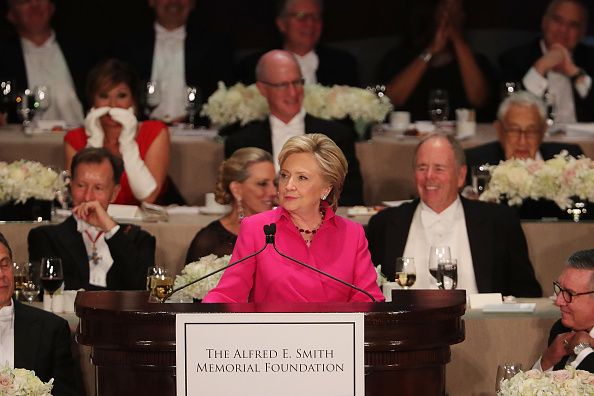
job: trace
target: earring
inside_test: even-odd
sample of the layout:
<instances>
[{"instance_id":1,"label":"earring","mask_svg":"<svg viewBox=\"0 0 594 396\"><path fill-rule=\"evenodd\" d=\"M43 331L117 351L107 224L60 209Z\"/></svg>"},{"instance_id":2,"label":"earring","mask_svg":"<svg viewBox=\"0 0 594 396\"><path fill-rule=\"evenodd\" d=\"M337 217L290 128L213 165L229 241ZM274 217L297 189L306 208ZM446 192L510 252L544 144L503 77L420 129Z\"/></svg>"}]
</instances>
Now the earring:
<instances>
[{"instance_id":1,"label":"earring","mask_svg":"<svg viewBox=\"0 0 594 396\"><path fill-rule=\"evenodd\" d=\"M240 223L241 223L245 216L244 217L244 212L241 199L239 199L237 200L238 208L238 219Z\"/></svg>"},{"instance_id":2,"label":"earring","mask_svg":"<svg viewBox=\"0 0 594 396\"><path fill-rule=\"evenodd\" d=\"M328 193L324 194L321 198L321 200L326 200L326 199L328 195Z\"/></svg>"}]
</instances>

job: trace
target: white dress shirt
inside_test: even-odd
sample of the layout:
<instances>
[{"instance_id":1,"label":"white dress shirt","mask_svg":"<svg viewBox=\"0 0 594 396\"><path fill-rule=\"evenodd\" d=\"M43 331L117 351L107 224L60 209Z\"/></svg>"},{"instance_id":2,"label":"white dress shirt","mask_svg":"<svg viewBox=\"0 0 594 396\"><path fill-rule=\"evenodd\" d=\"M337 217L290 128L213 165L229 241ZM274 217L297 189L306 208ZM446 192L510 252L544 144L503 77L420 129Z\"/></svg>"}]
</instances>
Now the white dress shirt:
<instances>
[{"instance_id":1,"label":"white dress shirt","mask_svg":"<svg viewBox=\"0 0 594 396\"><path fill-rule=\"evenodd\" d=\"M591 346L581 351L577 356L573 357L573 355L570 356L566 363L575 368L589 355L594 352L594 350ZM543 371L541 364L542 355L535 363L532 368L538 370ZM590 337L594 337L594 326L589 333ZM553 370L554 366L553 366L544 371L548 372Z\"/></svg>"},{"instance_id":2,"label":"white dress shirt","mask_svg":"<svg viewBox=\"0 0 594 396\"><path fill-rule=\"evenodd\" d=\"M62 120L71 125L82 125L84 118L82 105L77 97L73 81L64 56L55 38L54 31L41 47L24 38L21 38L27 78L30 90L37 86L48 86L50 90L50 106L43 114L41 119L50 120Z\"/></svg>"},{"instance_id":3,"label":"white dress shirt","mask_svg":"<svg viewBox=\"0 0 594 396\"><path fill-rule=\"evenodd\" d=\"M316 74L319 64L319 57L313 50L302 56L294 53L295 56L300 66L301 72L304 79L307 84L317 84L317 79Z\"/></svg>"},{"instance_id":4,"label":"white dress shirt","mask_svg":"<svg viewBox=\"0 0 594 396\"><path fill-rule=\"evenodd\" d=\"M89 283L99 287L107 287L106 278L109 271L113 264L113 259L110 253L109 247L105 241L109 239L120 229L119 225L114 226L111 230L106 233L102 233L96 241L95 246L98 257L97 265L91 260L93 251L93 242L90 238L95 239L101 230L89 224L78 218L75 218L77 222L77 231L81 234L89 260L88 262L89 268ZM85 230L89 233L90 237L86 234Z\"/></svg>"},{"instance_id":5,"label":"white dress shirt","mask_svg":"<svg viewBox=\"0 0 594 396\"><path fill-rule=\"evenodd\" d=\"M11 305L0 308L0 366L4 366L4 364L8 363L9 367L14 368L14 305L11 300Z\"/></svg>"},{"instance_id":6,"label":"white dress shirt","mask_svg":"<svg viewBox=\"0 0 594 396\"><path fill-rule=\"evenodd\" d=\"M428 269L430 246L449 246L452 259L458 259L458 278L457 289L465 289L467 294L478 293L477 289L472 259L466 226L465 216L461 201L458 197L448 208L438 214L421 201L417 207L414 213L408 236L403 255L405 257L414 257L417 276L413 289L437 289L436 281L431 275Z\"/></svg>"},{"instance_id":7,"label":"white dress shirt","mask_svg":"<svg viewBox=\"0 0 594 396\"><path fill-rule=\"evenodd\" d=\"M555 123L573 123L577 121L572 90L572 83L571 79L563 74L551 70L544 76L538 73L534 67L531 67L521 81L526 89L539 97L543 97L547 90L553 96L548 99L553 106L555 114ZM585 98L588 94L591 88L592 80L590 76L585 77L575 82L575 87L580 97ZM544 55L547 51L543 39L539 44Z\"/></svg>"},{"instance_id":8,"label":"white dress shirt","mask_svg":"<svg viewBox=\"0 0 594 396\"><path fill-rule=\"evenodd\" d=\"M299 136L305 134L305 127L304 120L306 112L303 107L300 112L297 114L286 124L282 121L273 115L269 115L270 129L271 127L272 149L272 156L276 159L286 141L293 136ZM275 168L278 173L279 167L278 161L274 161Z\"/></svg>"},{"instance_id":9,"label":"white dress shirt","mask_svg":"<svg viewBox=\"0 0 594 396\"><path fill-rule=\"evenodd\" d=\"M151 116L169 122L177 118L185 117L186 111L186 92L185 69L185 47L186 29L185 25L170 31L166 29L157 23L155 23L155 44L152 65L151 81L157 82L160 92L160 104L156 107Z\"/></svg>"}]
</instances>

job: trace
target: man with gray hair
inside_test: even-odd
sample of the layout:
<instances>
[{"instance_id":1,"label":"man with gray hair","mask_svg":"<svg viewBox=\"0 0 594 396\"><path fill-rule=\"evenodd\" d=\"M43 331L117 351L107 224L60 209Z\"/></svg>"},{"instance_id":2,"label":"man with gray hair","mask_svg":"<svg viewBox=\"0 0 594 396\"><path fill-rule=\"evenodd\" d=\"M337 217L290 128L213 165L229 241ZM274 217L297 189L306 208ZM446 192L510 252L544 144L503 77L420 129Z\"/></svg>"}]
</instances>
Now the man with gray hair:
<instances>
[{"instance_id":1,"label":"man with gray hair","mask_svg":"<svg viewBox=\"0 0 594 396\"><path fill-rule=\"evenodd\" d=\"M464 184L466 169L463 150L458 142L451 136L432 134L417 145L414 157L415 181L419 198L396 207L383 210L370 219L367 229L367 237L372 258L375 265L382 265L382 270L389 280L395 280L395 265L397 257L415 257L417 276L413 289L437 288L437 283L428 270L429 253L432 246L449 246L452 258L458 259L457 276L457 288L466 290L468 294L497 292L507 295L541 297L541 290L529 259L525 237L517 217L505 206L465 199L459 195L459 190Z\"/></svg>"},{"instance_id":2,"label":"man with gray hair","mask_svg":"<svg viewBox=\"0 0 594 396\"><path fill-rule=\"evenodd\" d=\"M592 76L594 76L594 49L580 42L587 32L588 10L582 0L552 0L547 8L541 22L542 36L530 43L507 51L499 58L504 81L521 82L525 89L542 98L547 97L547 101L554 107L555 121L565 123L594 121L594 91L592 87Z\"/></svg>"},{"instance_id":3,"label":"man with gray hair","mask_svg":"<svg viewBox=\"0 0 594 396\"><path fill-rule=\"evenodd\" d=\"M529 158L547 160L552 158L563 150L567 151L570 155L577 156L583 153L578 145L543 141L546 130L546 110L544 104L539 98L527 91L521 91L511 95L500 104L494 126L497 132L498 141L471 148L466 150L467 166L471 167L486 164L497 165L500 161L504 161L512 158L525 159ZM467 176L468 185L471 179Z\"/></svg>"},{"instance_id":4,"label":"man with gray hair","mask_svg":"<svg viewBox=\"0 0 594 396\"><path fill-rule=\"evenodd\" d=\"M576 252L570 256L557 281L553 282L553 289L556 297L555 304L560 308L561 318L552 327L549 335L548 346L533 368L547 371L563 369L567 365L594 373L594 250L590 249Z\"/></svg>"}]
</instances>

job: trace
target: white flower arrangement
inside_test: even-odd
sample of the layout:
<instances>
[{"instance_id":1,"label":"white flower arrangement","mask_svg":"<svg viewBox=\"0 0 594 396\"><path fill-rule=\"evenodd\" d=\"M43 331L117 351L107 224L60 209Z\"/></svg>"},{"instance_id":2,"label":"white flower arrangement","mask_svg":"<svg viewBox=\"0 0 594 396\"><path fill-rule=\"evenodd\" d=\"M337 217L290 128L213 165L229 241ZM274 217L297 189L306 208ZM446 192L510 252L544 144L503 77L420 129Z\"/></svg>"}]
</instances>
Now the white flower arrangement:
<instances>
[{"instance_id":1,"label":"white flower arrangement","mask_svg":"<svg viewBox=\"0 0 594 396\"><path fill-rule=\"evenodd\" d=\"M204 276L216 270L228 265L231 256L227 255L220 257L213 254L202 257L197 261L189 263L183 268L181 275L177 275L174 284L174 289L178 288ZM213 275L186 288L175 293L171 298L175 299L185 300L194 298L201 299L212 289L217 285L224 271L221 271Z\"/></svg>"},{"instance_id":2,"label":"white flower arrangement","mask_svg":"<svg viewBox=\"0 0 594 396\"><path fill-rule=\"evenodd\" d=\"M342 119L348 117L355 121L372 122L381 122L392 109L392 105L387 97L378 97L369 90L353 87L336 85L331 87L327 87L316 84L305 84L304 108L310 114L323 119ZM219 126L224 126L239 122L242 126L252 121L265 119L269 113L268 105L265 99L259 92L254 84L247 86L239 83L227 88L224 83L219 82L217 91L211 95L201 111L201 115L209 117L213 123Z\"/></svg>"},{"instance_id":3,"label":"white flower arrangement","mask_svg":"<svg viewBox=\"0 0 594 396\"><path fill-rule=\"evenodd\" d=\"M45 383L38 378L33 371L19 368L12 369L7 364L0 368L0 396L51 396L51 391L53 387L53 378L46 383Z\"/></svg>"},{"instance_id":4,"label":"white flower arrangement","mask_svg":"<svg viewBox=\"0 0 594 396\"><path fill-rule=\"evenodd\" d=\"M565 150L548 161L528 159L512 159L500 162L497 166L488 166L491 177L485 192L480 196L480 200L499 202L502 198L506 198L509 205L521 205L524 199L530 198L535 200L542 199L552 200L562 209L570 208L574 203L573 198L576 197L584 201L594 202L594 163L591 159L581 156L577 158L571 157Z\"/></svg>"},{"instance_id":5,"label":"white flower arrangement","mask_svg":"<svg viewBox=\"0 0 594 396\"><path fill-rule=\"evenodd\" d=\"M22 160L20 160L10 163L0 162L0 204L14 199L18 203L23 203L31 198L46 200L53 200L57 191L62 191L65 187L64 180L52 169L38 162Z\"/></svg>"},{"instance_id":6,"label":"white flower arrangement","mask_svg":"<svg viewBox=\"0 0 594 396\"><path fill-rule=\"evenodd\" d=\"M588 372L583 370L577 370L570 366L566 366L564 370L545 372L538 370L530 370L525 372L521 372L509 379L502 380L497 396L520 396L575 395L594 395L594 374Z\"/></svg>"}]
</instances>

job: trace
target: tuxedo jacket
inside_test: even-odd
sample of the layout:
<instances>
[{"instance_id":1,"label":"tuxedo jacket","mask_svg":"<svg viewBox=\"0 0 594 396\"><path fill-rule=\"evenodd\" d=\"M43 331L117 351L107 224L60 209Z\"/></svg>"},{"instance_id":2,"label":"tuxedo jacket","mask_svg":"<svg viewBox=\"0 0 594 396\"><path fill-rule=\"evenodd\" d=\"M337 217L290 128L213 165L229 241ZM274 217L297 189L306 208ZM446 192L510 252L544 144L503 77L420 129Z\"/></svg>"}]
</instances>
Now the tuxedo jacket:
<instances>
[{"instance_id":1,"label":"tuxedo jacket","mask_svg":"<svg viewBox=\"0 0 594 396\"><path fill-rule=\"evenodd\" d=\"M540 37L528 44L508 50L501 55L499 59L503 81L507 81L522 82L524 76L533 65L543 54L540 45ZM578 94L574 84L571 84L575 106L576 118L579 122L589 122L594 121L594 90L592 86L587 96L583 98ZM574 62L578 67L584 69L589 76L594 78L594 48L588 46L583 44L578 44L575 48L572 54Z\"/></svg>"},{"instance_id":2,"label":"tuxedo jacket","mask_svg":"<svg viewBox=\"0 0 594 396\"><path fill-rule=\"evenodd\" d=\"M526 241L519 221L508 208L498 205L461 198L465 219L477 287L480 293L500 292L504 295L511 295L523 297L540 297L542 292L529 259ZM383 210L370 219L367 229L369 247L374 265L382 265L382 271L392 281L394 280L396 258L403 255L414 213L419 203L418 199L400 206Z\"/></svg>"},{"instance_id":3,"label":"tuxedo jacket","mask_svg":"<svg viewBox=\"0 0 594 396\"><path fill-rule=\"evenodd\" d=\"M79 100L83 104L83 108L87 108L87 104L85 90L86 77L89 71L98 59L90 50L74 41L67 38L56 33L56 40L62 52L74 84L74 87ZM0 52L4 60L0 64L0 81L9 80L13 82L15 93L19 90L29 88L23 51L19 35L0 42ZM10 121L17 122L16 113L10 112L11 116Z\"/></svg>"},{"instance_id":4,"label":"tuxedo jacket","mask_svg":"<svg viewBox=\"0 0 594 396\"><path fill-rule=\"evenodd\" d=\"M358 71L358 62L354 56L345 51L329 47L322 45L318 45L315 49L316 54L318 55L319 63L316 73L316 78L318 83L325 86L339 85L358 86L359 82ZM236 74L239 81L245 84L251 84L255 82L255 68L258 61L265 52L260 51L245 57L238 63Z\"/></svg>"},{"instance_id":5,"label":"tuxedo jacket","mask_svg":"<svg viewBox=\"0 0 594 396\"><path fill-rule=\"evenodd\" d=\"M206 102L209 96L217 89L218 81L222 81L228 84L233 83L233 53L231 44L226 38L210 33L192 25L187 25L184 50L185 70L185 78L186 84L196 86L200 89L202 96L202 101ZM154 24L145 27L122 43L116 51L115 56L129 63L143 81L151 80L154 50L156 37Z\"/></svg>"},{"instance_id":6,"label":"tuxedo jacket","mask_svg":"<svg viewBox=\"0 0 594 396\"><path fill-rule=\"evenodd\" d=\"M562 323L560 318L557 322L555 322L550 331L548 342L549 346L553 342L556 336L560 334L573 331L572 329L565 327ZM577 369L585 370L594 373L594 353L590 353L577 367ZM563 358L554 366L554 370L560 370L565 368L569 355L568 355Z\"/></svg>"},{"instance_id":7,"label":"tuxedo jacket","mask_svg":"<svg viewBox=\"0 0 594 396\"><path fill-rule=\"evenodd\" d=\"M71 333L67 321L52 313L47 312L13 300L15 317L14 326L14 364L16 368L22 368L35 371L35 373L44 383L54 377L53 395L82 395L82 385L80 369L74 362L71 349Z\"/></svg>"},{"instance_id":8,"label":"tuxedo jacket","mask_svg":"<svg viewBox=\"0 0 594 396\"><path fill-rule=\"evenodd\" d=\"M466 180L467 185L471 185L471 176L470 167L477 166L485 164L496 165L501 161L505 161L505 154L502 145L497 141L470 148L465 150L466 162L468 169ZM552 158L563 150L568 151L569 155L576 157L583 154L579 145L553 142L542 142L539 148L539 152L544 160L548 160Z\"/></svg>"},{"instance_id":9,"label":"tuxedo jacket","mask_svg":"<svg viewBox=\"0 0 594 396\"><path fill-rule=\"evenodd\" d=\"M42 257L60 257L62 261L64 275L65 289L73 289L98 290L102 288L89 284L89 259L85 247L82 234L77 231L77 225L75 217L71 216L61 223L56 225L46 225L31 229L28 236L29 259L33 262L39 262ZM146 285L146 278L147 268L154 265L155 243L154 237L136 225L120 224L120 228L111 238L106 241L114 262L107 274L107 290L143 290Z\"/></svg>"},{"instance_id":10,"label":"tuxedo jacket","mask_svg":"<svg viewBox=\"0 0 594 396\"><path fill-rule=\"evenodd\" d=\"M348 162L348 170L340 200L340 205L345 206L359 205L363 203L362 188L363 184L358 162L355 151L355 143L357 139L357 135L355 131L344 124L333 121L325 120L306 114L305 119L305 133L322 133L332 139L342 151ZM272 154L272 141L270 124L268 119L264 120L252 122L244 127L231 133L225 140L225 157L227 158L234 153L237 149L245 147L258 147Z\"/></svg>"}]
</instances>

